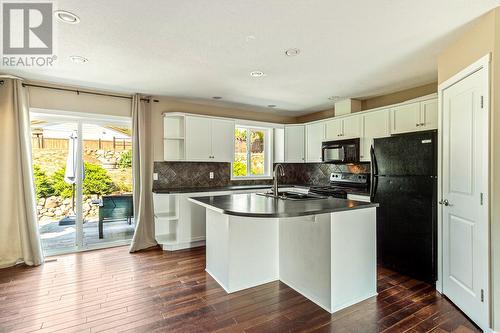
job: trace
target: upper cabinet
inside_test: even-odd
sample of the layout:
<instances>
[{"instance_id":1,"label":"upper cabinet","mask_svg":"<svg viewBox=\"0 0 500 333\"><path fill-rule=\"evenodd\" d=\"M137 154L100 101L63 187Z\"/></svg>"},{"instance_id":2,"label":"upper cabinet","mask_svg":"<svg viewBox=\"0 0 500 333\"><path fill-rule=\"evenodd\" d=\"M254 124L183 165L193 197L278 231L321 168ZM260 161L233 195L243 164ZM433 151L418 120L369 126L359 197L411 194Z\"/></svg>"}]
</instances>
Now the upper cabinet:
<instances>
[{"instance_id":1,"label":"upper cabinet","mask_svg":"<svg viewBox=\"0 0 500 333\"><path fill-rule=\"evenodd\" d=\"M431 100L428 100L421 103L421 124L420 128L425 130L430 129L436 129L438 126L438 101L435 99Z\"/></svg>"},{"instance_id":2,"label":"upper cabinet","mask_svg":"<svg viewBox=\"0 0 500 333\"><path fill-rule=\"evenodd\" d=\"M327 140L337 140L341 139L342 133L342 119L332 119L325 122L325 132L326 130L325 136Z\"/></svg>"},{"instance_id":3,"label":"upper cabinet","mask_svg":"<svg viewBox=\"0 0 500 333\"><path fill-rule=\"evenodd\" d=\"M285 132L284 128L274 128L273 132L274 134L273 143L274 141L274 155L273 162L276 163L281 163L285 162Z\"/></svg>"},{"instance_id":4,"label":"upper cabinet","mask_svg":"<svg viewBox=\"0 0 500 333\"><path fill-rule=\"evenodd\" d=\"M347 117L343 117L339 119L333 119L326 122L326 140L338 140L345 139L356 138L360 137L361 133L361 119L360 115L354 115Z\"/></svg>"},{"instance_id":5,"label":"upper cabinet","mask_svg":"<svg viewBox=\"0 0 500 333\"><path fill-rule=\"evenodd\" d=\"M290 125L285 127L285 152L284 156L287 163L305 163L305 125Z\"/></svg>"},{"instance_id":6,"label":"upper cabinet","mask_svg":"<svg viewBox=\"0 0 500 333\"><path fill-rule=\"evenodd\" d=\"M319 123L306 124L306 162L322 162L322 148L321 150L322 143L325 139L325 126L326 128L325 122L317 122Z\"/></svg>"},{"instance_id":7,"label":"upper cabinet","mask_svg":"<svg viewBox=\"0 0 500 333\"><path fill-rule=\"evenodd\" d=\"M360 161L371 161L370 150L371 146L373 143L373 139L378 138L386 137L390 136L390 109L382 110L371 112L366 113L362 115L362 131L360 151Z\"/></svg>"},{"instance_id":8,"label":"upper cabinet","mask_svg":"<svg viewBox=\"0 0 500 333\"><path fill-rule=\"evenodd\" d=\"M424 101L398 106L391 109L391 134L395 134L435 129L437 128L437 116L438 112L437 103L437 99Z\"/></svg>"},{"instance_id":9,"label":"upper cabinet","mask_svg":"<svg viewBox=\"0 0 500 333\"><path fill-rule=\"evenodd\" d=\"M418 131L420 126L420 103L414 103L395 107L391 109L391 133L395 134L400 133L411 132Z\"/></svg>"},{"instance_id":10,"label":"upper cabinet","mask_svg":"<svg viewBox=\"0 0 500 333\"><path fill-rule=\"evenodd\" d=\"M191 161L205 161L228 162L232 162L234 129L234 121L192 116L186 116L186 160Z\"/></svg>"},{"instance_id":11,"label":"upper cabinet","mask_svg":"<svg viewBox=\"0 0 500 333\"><path fill-rule=\"evenodd\" d=\"M212 144L212 160L218 162L232 162L234 154L234 142L235 122L230 120L213 119L211 122L212 138L211 142Z\"/></svg>"}]
</instances>

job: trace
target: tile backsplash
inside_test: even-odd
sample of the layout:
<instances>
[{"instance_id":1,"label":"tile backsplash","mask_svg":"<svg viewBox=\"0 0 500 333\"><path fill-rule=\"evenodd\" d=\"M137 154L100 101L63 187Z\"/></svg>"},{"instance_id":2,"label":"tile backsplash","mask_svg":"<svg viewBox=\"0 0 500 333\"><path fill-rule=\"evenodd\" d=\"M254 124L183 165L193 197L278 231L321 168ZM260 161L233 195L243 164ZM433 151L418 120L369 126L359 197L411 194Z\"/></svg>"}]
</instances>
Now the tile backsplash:
<instances>
[{"instance_id":1,"label":"tile backsplash","mask_svg":"<svg viewBox=\"0 0 500 333\"><path fill-rule=\"evenodd\" d=\"M231 186L236 185L271 184L273 180L231 180L231 163L219 162L154 162L154 172L158 174L158 180L153 181L153 190L167 189L170 188L198 187L202 188ZM329 184L329 178L331 172L370 173L370 163L363 163L351 165L341 165L318 163L283 163L285 170L285 175L280 181L281 184L324 185ZM209 173L214 172L214 178L210 180Z\"/></svg>"}]
</instances>

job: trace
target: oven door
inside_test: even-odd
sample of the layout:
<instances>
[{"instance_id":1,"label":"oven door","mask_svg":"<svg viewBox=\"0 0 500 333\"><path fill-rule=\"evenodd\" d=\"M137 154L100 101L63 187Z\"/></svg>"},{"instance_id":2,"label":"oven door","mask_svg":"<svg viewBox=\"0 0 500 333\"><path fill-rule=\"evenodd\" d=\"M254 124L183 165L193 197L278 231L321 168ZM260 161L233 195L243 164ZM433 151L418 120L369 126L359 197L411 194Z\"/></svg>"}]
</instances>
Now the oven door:
<instances>
[{"instance_id":1,"label":"oven door","mask_svg":"<svg viewBox=\"0 0 500 333\"><path fill-rule=\"evenodd\" d=\"M323 162L343 162L345 157L345 150L343 146L341 145L337 145L339 146L328 146L323 148L323 155L322 153L323 158Z\"/></svg>"}]
</instances>

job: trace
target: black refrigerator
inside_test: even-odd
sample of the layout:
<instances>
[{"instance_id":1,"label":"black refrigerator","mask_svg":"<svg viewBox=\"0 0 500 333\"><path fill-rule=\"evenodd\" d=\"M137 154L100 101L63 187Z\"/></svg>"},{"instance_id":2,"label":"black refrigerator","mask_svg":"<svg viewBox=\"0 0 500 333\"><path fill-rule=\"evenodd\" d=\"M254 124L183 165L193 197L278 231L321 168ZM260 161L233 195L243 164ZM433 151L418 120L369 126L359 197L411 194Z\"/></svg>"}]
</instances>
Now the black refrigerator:
<instances>
[{"instance_id":1,"label":"black refrigerator","mask_svg":"<svg viewBox=\"0 0 500 333\"><path fill-rule=\"evenodd\" d=\"M436 130L392 136L387 138L375 139L371 150L372 166L371 201L379 204L377 211L377 251L378 263L383 266L414 278L432 283L436 281L437 271L437 134Z\"/></svg>"}]
</instances>

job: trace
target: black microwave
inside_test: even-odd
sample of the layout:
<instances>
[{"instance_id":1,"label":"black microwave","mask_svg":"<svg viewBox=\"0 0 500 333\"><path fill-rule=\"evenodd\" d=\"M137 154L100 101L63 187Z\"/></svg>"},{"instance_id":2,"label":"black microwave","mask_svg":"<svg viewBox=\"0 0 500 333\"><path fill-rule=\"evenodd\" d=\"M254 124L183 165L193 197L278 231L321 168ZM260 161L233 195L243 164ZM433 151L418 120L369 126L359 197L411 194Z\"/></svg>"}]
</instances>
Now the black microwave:
<instances>
[{"instance_id":1,"label":"black microwave","mask_svg":"<svg viewBox=\"0 0 500 333\"><path fill-rule=\"evenodd\" d=\"M358 163L360 158L360 138L343 140L328 141L322 143L322 161L326 163L335 163L339 164L344 163Z\"/></svg>"}]
</instances>

